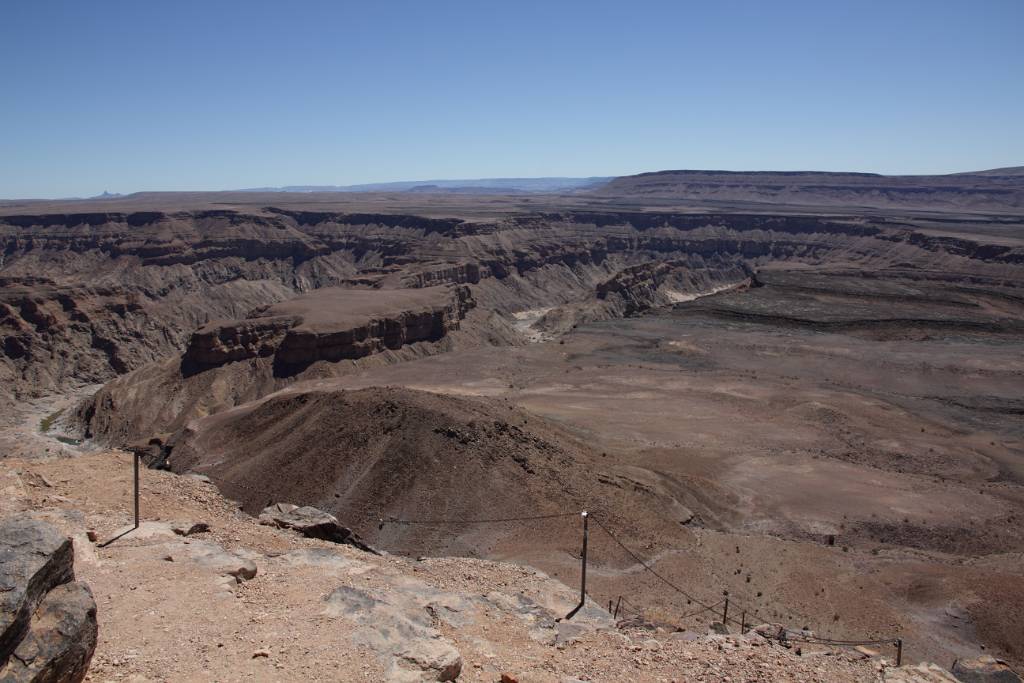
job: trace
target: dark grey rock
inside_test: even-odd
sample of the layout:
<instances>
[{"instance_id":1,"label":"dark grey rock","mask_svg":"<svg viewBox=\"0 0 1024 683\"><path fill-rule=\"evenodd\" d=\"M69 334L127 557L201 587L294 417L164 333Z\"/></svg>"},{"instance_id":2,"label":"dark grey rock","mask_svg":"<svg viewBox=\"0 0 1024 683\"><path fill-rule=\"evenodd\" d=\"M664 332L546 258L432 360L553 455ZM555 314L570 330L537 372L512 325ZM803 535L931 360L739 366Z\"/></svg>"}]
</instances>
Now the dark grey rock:
<instances>
[{"instance_id":1,"label":"dark grey rock","mask_svg":"<svg viewBox=\"0 0 1024 683\"><path fill-rule=\"evenodd\" d=\"M210 531L209 523L201 522L189 524L187 523L172 526L172 531L176 534L182 536L189 536L200 533L206 533Z\"/></svg>"},{"instance_id":2,"label":"dark grey rock","mask_svg":"<svg viewBox=\"0 0 1024 683\"><path fill-rule=\"evenodd\" d=\"M341 586L326 597L324 614L331 617L343 617L353 622L359 627L355 635L355 641L377 652L388 665L387 679L397 681L450 681L457 679L462 667L462 658L457 649L434 628L430 614L411 593L404 599L393 601L388 600L402 596L402 592L375 595L359 588Z\"/></svg>"},{"instance_id":3,"label":"dark grey rock","mask_svg":"<svg viewBox=\"0 0 1024 683\"><path fill-rule=\"evenodd\" d=\"M258 517L261 524L295 530L308 537L354 546L364 551L379 555L380 553L361 540L352 530L341 525L335 516L310 506L300 507L284 503L278 503L265 508Z\"/></svg>"},{"instance_id":4,"label":"dark grey rock","mask_svg":"<svg viewBox=\"0 0 1024 683\"><path fill-rule=\"evenodd\" d=\"M79 581L59 585L48 593L35 612L28 632L0 671L0 682L5 683L77 683L85 678L97 641L96 604L88 587Z\"/></svg>"},{"instance_id":5,"label":"dark grey rock","mask_svg":"<svg viewBox=\"0 0 1024 683\"><path fill-rule=\"evenodd\" d=\"M49 524L27 517L0 520L0 666L6 661L27 633L31 617L48 592L57 586L74 580L72 541Z\"/></svg>"},{"instance_id":6,"label":"dark grey rock","mask_svg":"<svg viewBox=\"0 0 1024 683\"><path fill-rule=\"evenodd\" d=\"M956 661L951 671L962 683L1022 683L1022 678L1004 662L989 655L983 655L974 659Z\"/></svg>"}]
</instances>

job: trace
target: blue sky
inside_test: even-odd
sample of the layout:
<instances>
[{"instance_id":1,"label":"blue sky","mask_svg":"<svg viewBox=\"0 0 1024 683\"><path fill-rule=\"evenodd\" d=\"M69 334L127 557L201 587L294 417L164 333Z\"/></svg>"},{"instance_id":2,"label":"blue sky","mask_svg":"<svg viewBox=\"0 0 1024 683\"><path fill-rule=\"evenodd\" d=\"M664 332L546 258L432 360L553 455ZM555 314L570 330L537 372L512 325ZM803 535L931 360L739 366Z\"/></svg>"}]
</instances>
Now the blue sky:
<instances>
[{"instance_id":1,"label":"blue sky","mask_svg":"<svg viewBox=\"0 0 1024 683\"><path fill-rule=\"evenodd\" d=\"M292 184L332 184L440 178L615 175L670 168L863 170L890 173L947 172L1024 164L1024 0L854 0L546 2L256 2L252 1L52 2L33 0L0 6L0 197L85 196L107 191L209 190Z\"/></svg>"}]
</instances>

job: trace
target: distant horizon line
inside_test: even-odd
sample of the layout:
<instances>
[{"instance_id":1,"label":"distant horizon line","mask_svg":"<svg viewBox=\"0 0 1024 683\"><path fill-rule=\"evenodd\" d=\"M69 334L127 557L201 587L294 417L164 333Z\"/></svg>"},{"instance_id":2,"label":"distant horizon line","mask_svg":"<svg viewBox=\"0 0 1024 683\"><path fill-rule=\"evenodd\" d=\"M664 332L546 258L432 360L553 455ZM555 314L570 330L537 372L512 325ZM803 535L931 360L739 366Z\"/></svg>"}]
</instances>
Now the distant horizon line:
<instances>
[{"instance_id":1,"label":"distant horizon line","mask_svg":"<svg viewBox=\"0 0 1024 683\"><path fill-rule=\"evenodd\" d=\"M273 185L230 189L140 190L124 193L105 190L97 195L52 197L41 196L0 198L0 202L65 201L81 201L123 198L144 194L195 194L279 192L283 193L308 194L336 192L349 193L384 191L403 191L434 186L444 189L491 189L534 194L545 194L564 190L585 189L589 183L594 185L620 178L648 176L666 173L680 173L738 175L844 175L868 177L936 177L960 175L996 175L1004 170L1013 175L1024 175L1024 165L939 173L883 173L867 171L772 170L686 169L667 169L615 175L565 176L507 176L464 178L443 178L355 183L346 185L316 184ZM511 184L564 183L560 186L524 190ZM487 183L510 185L504 188Z\"/></svg>"}]
</instances>

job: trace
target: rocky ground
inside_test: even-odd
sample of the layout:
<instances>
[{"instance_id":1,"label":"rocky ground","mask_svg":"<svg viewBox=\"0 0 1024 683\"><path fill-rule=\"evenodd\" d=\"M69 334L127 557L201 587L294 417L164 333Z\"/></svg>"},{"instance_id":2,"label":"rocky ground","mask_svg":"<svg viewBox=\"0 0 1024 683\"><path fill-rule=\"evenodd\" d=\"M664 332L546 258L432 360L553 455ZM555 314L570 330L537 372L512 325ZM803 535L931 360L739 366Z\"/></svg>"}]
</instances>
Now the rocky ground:
<instances>
[{"instance_id":1,"label":"rocky ground","mask_svg":"<svg viewBox=\"0 0 1024 683\"><path fill-rule=\"evenodd\" d=\"M577 602L573 591L533 569L507 564L459 558L412 559L370 554L261 525L201 479L147 470L142 475L142 526L131 531L131 459L126 453L104 452L71 459L8 461L0 483L0 514L43 518L74 538L76 576L91 587L98 606L99 642L87 680L164 681L195 680L419 680L459 668L459 680L497 681L503 674L520 681L620 680L757 681L864 681L877 679L887 662L848 650L788 649L756 635L723 635L616 627L610 616L593 603L570 622L555 622ZM196 521L210 525L208 530L181 536Z\"/></svg>"}]
</instances>

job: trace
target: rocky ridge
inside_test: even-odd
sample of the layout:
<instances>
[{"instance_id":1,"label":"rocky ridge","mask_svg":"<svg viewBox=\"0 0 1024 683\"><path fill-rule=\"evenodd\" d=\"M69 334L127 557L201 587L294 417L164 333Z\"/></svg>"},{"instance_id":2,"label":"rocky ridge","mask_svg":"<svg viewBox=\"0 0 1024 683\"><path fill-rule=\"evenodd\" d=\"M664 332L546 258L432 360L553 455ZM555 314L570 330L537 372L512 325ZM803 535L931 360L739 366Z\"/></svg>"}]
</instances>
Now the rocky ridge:
<instances>
[{"instance_id":1,"label":"rocky ridge","mask_svg":"<svg viewBox=\"0 0 1024 683\"><path fill-rule=\"evenodd\" d=\"M542 515L582 509L585 501L592 501L609 520L634 529L644 516L655 518L654 510L679 502L652 495L645 500L623 490L605 487L591 473L596 471L612 478L618 471L564 429L498 401L438 395L425 392L383 387L353 391L296 388L190 423L165 443L166 466L178 473L200 473L241 503L243 509L256 516L270 503L284 502L315 507L353 525L370 545L386 550L398 548L405 554L464 554L486 539L486 547L494 549L530 534L543 534L544 544L571 547L577 539L577 527L560 519L534 523L528 528L512 525L481 530L471 524L446 526L394 523L390 519L469 519Z\"/></svg>"}]
</instances>

